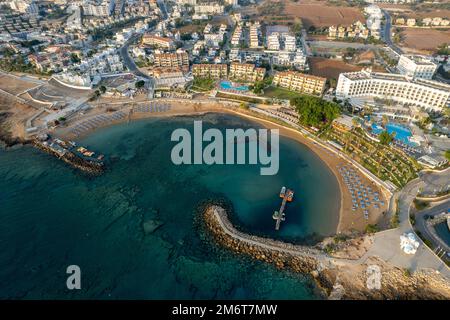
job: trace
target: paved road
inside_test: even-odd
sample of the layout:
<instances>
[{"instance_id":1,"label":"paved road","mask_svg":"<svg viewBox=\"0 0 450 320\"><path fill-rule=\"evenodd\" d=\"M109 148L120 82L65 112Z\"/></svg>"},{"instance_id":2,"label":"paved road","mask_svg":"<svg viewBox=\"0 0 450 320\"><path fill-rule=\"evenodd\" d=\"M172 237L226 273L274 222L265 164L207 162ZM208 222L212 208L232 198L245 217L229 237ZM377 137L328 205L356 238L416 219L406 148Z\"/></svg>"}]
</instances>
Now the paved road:
<instances>
[{"instance_id":1,"label":"paved road","mask_svg":"<svg viewBox=\"0 0 450 320\"><path fill-rule=\"evenodd\" d=\"M414 232L409 219L410 208L413 201L419 190L425 183L419 178L412 181L405 186L398 195L399 201L399 216L400 222L398 228L380 232L375 234L374 239L374 243L364 257L373 256L378 256L384 260L394 265L414 271L421 269L430 269L438 271L450 281L450 270L440 258L436 256L432 250L427 246L423 242L419 237L417 237L420 245L415 255L409 255L403 252L400 247L400 236L405 233Z\"/></svg>"},{"instance_id":2,"label":"paved road","mask_svg":"<svg viewBox=\"0 0 450 320\"><path fill-rule=\"evenodd\" d=\"M165 5L164 0L159 0L161 1L157 1L157 5L158 4L163 16L164 21L165 20L168 19L168 14L167 9Z\"/></svg>"},{"instance_id":3,"label":"paved road","mask_svg":"<svg viewBox=\"0 0 450 320\"><path fill-rule=\"evenodd\" d=\"M305 42L311 46L315 46L332 49L333 48L349 48L349 47L357 49L359 48L368 49L376 49L377 47L378 46L372 44L356 43L344 42L336 41L314 40L308 40Z\"/></svg>"},{"instance_id":4,"label":"paved road","mask_svg":"<svg viewBox=\"0 0 450 320\"><path fill-rule=\"evenodd\" d=\"M448 200L430 209L421 212L416 215L416 223L415 227L428 239L432 242L435 247L440 247L444 249L448 253L450 253L450 246L446 244L443 240L438 237L436 237L434 233L430 230L426 222L425 216L434 216L442 213L443 212L447 212L448 209L450 209L450 200Z\"/></svg>"},{"instance_id":5,"label":"paved road","mask_svg":"<svg viewBox=\"0 0 450 320\"><path fill-rule=\"evenodd\" d=\"M128 69L131 72L137 76L146 79L146 87L149 91L149 98L153 98L155 83L154 79L146 74L140 71L136 65L133 59L129 56L128 49L131 44L141 35L138 34L134 34L124 45L124 46L119 49L119 52L125 65Z\"/></svg>"},{"instance_id":6,"label":"paved road","mask_svg":"<svg viewBox=\"0 0 450 320\"><path fill-rule=\"evenodd\" d=\"M122 58L125 65L129 70L129 71L133 73L137 76L147 79L150 79L150 77L139 70L134 61L129 55L128 50L129 46L135 41L136 41L140 34L136 34L131 37L119 50L119 52Z\"/></svg>"},{"instance_id":7,"label":"paved road","mask_svg":"<svg viewBox=\"0 0 450 320\"><path fill-rule=\"evenodd\" d=\"M385 20L384 33L383 37L386 44L394 51L399 54L402 54L403 52L399 47L394 44L391 38L391 29L392 25L391 22L391 18L387 10L382 10L383 13L385 17Z\"/></svg>"},{"instance_id":8,"label":"paved road","mask_svg":"<svg viewBox=\"0 0 450 320\"><path fill-rule=\"evenodd\" d=\"M449 168L442 172L430 173L420 173L421 180L425 182L425 186L421 189L421 193L425 195L430 194L435 194L440 191L444 191L450 189L450 168Z\"/></svg>"}]
</instances>

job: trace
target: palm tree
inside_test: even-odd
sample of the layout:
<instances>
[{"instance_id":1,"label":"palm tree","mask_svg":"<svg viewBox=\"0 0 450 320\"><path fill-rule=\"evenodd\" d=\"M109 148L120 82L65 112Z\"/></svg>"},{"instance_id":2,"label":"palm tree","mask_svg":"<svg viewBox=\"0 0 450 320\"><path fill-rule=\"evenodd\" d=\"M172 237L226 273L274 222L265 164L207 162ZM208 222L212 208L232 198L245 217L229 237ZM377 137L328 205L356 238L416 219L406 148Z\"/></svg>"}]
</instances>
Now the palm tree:
<instances>
[{"instance_id":1,"label":"palm tree","mask_svg":"<svg viewBox=\"0 0 450 320\"><path fill-rule=\"evenodd\" d=\"M389 120L387 116L388 115L383 115L382 118L382 123L385 128Z\"/></svg>"},{"instance_id":2,"label":"palm tree","mask_svg":"<svg viewBox=\"0 0 450 320\"><path fill-rule=\"evenodd\" d=\"M345 143L344 148L344 152L348 151L348 147L351 137L351 136L350 132L346 132L344 133Z\"/></svg>"}]
</instances>

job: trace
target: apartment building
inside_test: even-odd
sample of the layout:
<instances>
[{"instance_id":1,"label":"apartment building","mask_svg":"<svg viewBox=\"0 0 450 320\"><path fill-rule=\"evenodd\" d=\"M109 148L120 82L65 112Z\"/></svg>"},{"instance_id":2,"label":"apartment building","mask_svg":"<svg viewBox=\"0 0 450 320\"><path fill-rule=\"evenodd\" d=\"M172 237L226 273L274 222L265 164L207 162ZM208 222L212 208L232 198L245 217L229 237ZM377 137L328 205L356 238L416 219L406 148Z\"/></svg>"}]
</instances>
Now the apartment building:
<instances>
[{"instance_id":1,"label":"apartment building","mask_svg":"<svg viewBox=\"0 0 450 320\"><path fill-rule=\"evenodd\" d=\"M380 24L378 20L374 19L368 19L368 23L370 27L358 21L349 26L330 26L328 30L328 34L327 38L331 40L335 39L356 38L367 39L371 35L375 37L375 38L379 38L379 34Z\"/></svg>"},{"instance_id":2,"label":"apartment building","mask_svg":"<svg viewBox=\"0 0 450 320\"><path fill-rule=\"evenodd\" d=\"M419 107L429 110L439 111L448 106L450 94L450 85L435 81L417 78L413 78L402 75L385 73L376 73L369 70L364 70L359 72L341 73L338 80L336 92L336 97L341 100L359 97L380 98L392 100L402 104Z\"/></svg>"},{"instance_id":3,"label":"apartment building","mask_svg":"<svg viewBox=\"0 0 450 320\"><path fill-rule=\"evenodd\" d=\"M242 36L242 29L241 25L237 25L235 30L232 36L231 43L234 46L239 46Z\"/></svg>"},{"instance_id":4,"label":"apartment building","mask_svg":"<svg viewBox=\"0 0 450 320\"><path fill-rule=\"evenodd\" d=\"M224 12L224 6L217 3L210 3L212 4L207 3L205 4L203 4L195 5L194 10L195 8L195 13L199 15L204 14L208 15L217 14L223 14Z\"/></svg>"},{"instance_id":5,"label":"apartment building","mask_svg":"<svg viewBox=\"0 0 450 320\"><path fill-rule=\"evenodd\" d=\"M251 64L231 63L230 68L229 74L229 78L234 80L252 82L259 81L263 80L266 70L265 68L255 67L255 65Z\"/></svg>"},{"instance_id":6,"label":"apartment building","mask_svg":"<svg viewBox=\"0 0 450 320\"><path fill-rule=\"evenodd\" d=\"M165 53L155 54L154 57L154 66L158 67L162 67L171 68L178 67L182 69L183 71L187 72L189 69L189 58L187 53L185 52L178 52L174 53Z\"/></svg>"},{"instance_id":7,"label":"apartment building","mask_svg":"<svg viewBox=\"0 0 450 320\"><path fill-rule=\"evenodd\" d=\"M284 50L291 52L296 51L297 48L296 43L296 37L292 35L286 35L284 38Z\"/></svg>"},{"instance_id":8,"label":"apartment building","mask_svg":"<svg viewBox=\"0 0 450 320\"><path fill-rule=\"evenodd\" d=\"M228 69L227 64L194 64L192 68L192 73L194 77L206 78L217 79L223 79L228 77Z\"/></svg>"},{"instance_id":9,"label":"apartment building","mask_svg":"<svg viewBox=\"0 0 450 320\"><path fill-rule=\"evenodd\" d=\"M401 55L397 65L397 70L402 74L411 77L427 79L432 79L435 72L438 67L439 66L429 58L425 56L419 55Z\"/></svg>"},{"instance_id":10,"label":"apartment building","mask_svg":"<svg viewBox=\"0 0 450 320\"><path fill-rule=\"evenodd\" d=\"M22 13L35 15L38 14L39 10L38 4L37 4L33 1L14 0L9 2L9 5L12 10Z\"/></svg>"},{"instance_id":11,"label":"apartment building","mask_svg":"<svg viewBox=\"0 0 450 320\"><path fill-rule=\"evenodd\" d=\"M273 55L272 61L274 65L278 65L295 67L296 68L300 70L304 70L307 69L307 61L306 56L301 49L296 49L298 50L294 52L286 51L280 51L276 54Z\"/></svg>"},{"instance_id":12,"label":"apartment building","mask_svg":"<svg viewBox=\"0 0 450 320\"><path fill-rule=\"evenodd\" d=\"M254 22L250 27L250 48L259 48L260 46L260 23L258 22Z\"/></svg>"},{"instance_id":13,"label":"apartment building","mask_svg":"<svg viewBox=\"0 0 450 320\"><path fill-rule=\"evenodd\" d=\"M142 44L144 45L153 46L161 48L170 49L174 48L174 43L172 39L149 34L147 34L143 36L142 40Z\"/></svg>"},{"instance_id":14,"label":"apartment building","mask_svg":"<svg viewBox=\"0 0 450 320\"><path fill-rule=\"evenodd\" d=\"M287 71L285 72L277 72L274 77L273 84L293 91L310 94L321 95L325 87L326 79L321 77L305 74L299 72L291 71Z\"/></svg>"},{"instance_id":15,"label":"apartment building","mask_svg":"<svg viewBox=\"0 0 450 320\"><path fill-rule=\"evenodd\" d=\"M273 33L267 37L267 49L270 50L276 50L276 51L280 50L280 46L279 35L278 33Z\"/></svg>"},{"instance_id":16,"label":"apartment building","mask_svg":"<svg viewBox=\"0 0 450 320\"><path fill-rule=\"evenodd\" d=\"M106 17L111 15L113 11L115 5L115 1L113 0L105 0L101 2L97 2L91 1L83 3L83 13L84 15L101 17Z\"/></svg>"}]
</instances>

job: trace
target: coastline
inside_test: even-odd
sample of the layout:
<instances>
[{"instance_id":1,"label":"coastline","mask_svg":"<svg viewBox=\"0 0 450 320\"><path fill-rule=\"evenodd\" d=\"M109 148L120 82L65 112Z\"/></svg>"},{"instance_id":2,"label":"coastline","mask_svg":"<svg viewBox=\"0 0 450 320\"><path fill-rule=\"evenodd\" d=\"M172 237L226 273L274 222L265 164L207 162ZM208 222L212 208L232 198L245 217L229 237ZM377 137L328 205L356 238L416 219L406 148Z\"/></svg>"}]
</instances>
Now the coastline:
<instances>
[{"instance_id":1,"label":"coastline","mask_svg":"<svg viewBox=\"0 0 450 320\"><path fill-rule=\"evenodd\" d=\"M279 129L280 134L295 141L304 145L314 153L328 168L337 180L340 194L340 202L337 206L337 211L338 215L335 230L336 234L356 231L362 233L367 223L376 223L380 216L382 210L389 204L385 198L385 206L381 208L379 214L372 217L368 222L361 215L355 215L352 210L352 197L342 178L339 173L337 166L347 165L351 167L351 164L326 150L306 137L296 129L281 125L270 120L257 117L253 112L234 108L224 107L221 103L208 101L205 103L190 101L184 104L168 101L172 106L171 110L159 113L133 112L127 117L87 131L75 137L70 134L72 128L93 116L104 113L101 109L94 113L82 118L66 127L59 128L53 133L57 136L67 140L78 139L91 133L97 129L136 120L150 118L164 118L176 116L193 115L201 115L206 113L213 112L235 115L255 122L267 128L272 128ZM361 177L365 184L373 186L374 191L378 189L372 182L363 175Z\"/></svg>"},{"instance_id":2,"label":"coastline","mask_svg":"<svg viewBox=\"0 0 450 320\"><path fill-rule=\"evenodd\" d=\"M331 257L317 247L299 246L243 233L234 228L228 218L226 210L218 205L211 204L206 206L202 214L204 225L214 241L227 249L240 254L244 254L258 260L275 265L279 269L289 269L295 272L310 275L322 291L324 296L331 300L352 299L358 300L373 299L439 299L444 300L449 299L450 291L450 284L434 272L417 272L412 275L407 273L402 269L394 266L376 257L361 257L356 259ZM380 268L380 281L379 288L371 288L368 284L369 279L368 268L374 265ZM347 247L353 245L349 243Z\"/></svg>"}]
</instances>

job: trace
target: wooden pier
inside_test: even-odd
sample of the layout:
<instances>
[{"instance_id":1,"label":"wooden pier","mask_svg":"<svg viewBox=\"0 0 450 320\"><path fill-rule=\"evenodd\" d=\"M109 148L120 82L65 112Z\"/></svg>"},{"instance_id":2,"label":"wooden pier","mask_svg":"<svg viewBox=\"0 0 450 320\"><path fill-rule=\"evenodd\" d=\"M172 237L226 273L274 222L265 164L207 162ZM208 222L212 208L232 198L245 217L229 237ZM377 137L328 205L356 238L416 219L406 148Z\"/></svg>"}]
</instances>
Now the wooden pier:
<instances>
[{"instance_id":1,"label":"wooden pier","mask_svg":"<svg viewBox=\"0 0 450 320\"><path fill-rule=\"evenodd\" d=\"M280 196L283 200L282 201L279 211L275 211L273 215L273 219L276 220L275 229L276 230L278 231L280 227L281 221L285 221L285 212L284 214L285 207L287 202L291 202L293 198L294 192L291 190L284 187L283 187L280 192Z\"/></svg>"}]
</instances>

